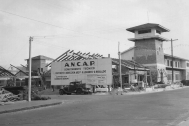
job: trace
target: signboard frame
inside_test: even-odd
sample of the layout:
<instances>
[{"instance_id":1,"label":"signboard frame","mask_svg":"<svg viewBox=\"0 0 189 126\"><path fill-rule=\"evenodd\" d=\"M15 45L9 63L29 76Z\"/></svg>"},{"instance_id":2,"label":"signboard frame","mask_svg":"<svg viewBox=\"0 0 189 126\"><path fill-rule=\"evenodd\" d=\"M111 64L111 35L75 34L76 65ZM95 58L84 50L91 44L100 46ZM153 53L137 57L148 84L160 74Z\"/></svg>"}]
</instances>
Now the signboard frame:
<instances>
[{"instance_id":1,"label":"signboard frame","mask_svg":"<svg viewBox=\"0 0 189 126\"><path fill-rule=\"evenodd\" d=\"M77 81L82 81L82 83L84 83L94 85L112 85L112 59L110 58L102 58L104 59L98 58L100 59L96 59L78 60L74 60L58 62L53 62L51 68L51 85L69 85L70 82Z\"/></svg>"}]
</instances>

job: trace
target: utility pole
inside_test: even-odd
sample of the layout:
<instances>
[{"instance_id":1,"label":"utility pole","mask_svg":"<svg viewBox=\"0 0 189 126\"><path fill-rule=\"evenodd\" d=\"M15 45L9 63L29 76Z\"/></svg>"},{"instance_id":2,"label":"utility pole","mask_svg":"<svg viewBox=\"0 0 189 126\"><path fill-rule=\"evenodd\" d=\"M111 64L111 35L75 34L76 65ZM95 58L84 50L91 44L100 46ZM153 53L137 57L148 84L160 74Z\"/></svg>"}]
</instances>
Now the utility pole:
<instances>
[{"instance_id":1,"label":"utility pole","mask_svg":"<svg viewBox=\"0 0 189 126\"><path fill-rule=\"evenodd\" d=\"M171 50L172 62L172 85L174 80L174 76L173 65L174 65L173 60L174 60L173 57L173 46L172 42L173 40L171 38Z\"/></svg>"},{"instance_id":2,"label":"utility pole","mask_svg":"<svg viewBox=\"0 0 189 126\"><path fill-rule=\"evenodd\" d=\"M29 73L28 86L28 100L30 103L31 99L31 42L33 41L33 37L30 37L29 40Z\"/></svg>"},{"instance_id":3,"label":"utility pole","mask_svg":"<svg viewBox=\"0 0 189 126\"><path fill-rule=\"evenodd\" d=\"M134 79L137 79L136 74L135 61L133 56L132 58L134 65Z\"/></svg>"},{"instance_id":4,"label":"utility pole","mask_svg":"<svg viewBox=\"0 0 189 126\"><path fill-rule=\"evenodd\" d=\"M119 49L120 43L118 41L118 50L119 64L119 76L121 89L122 91L122 79L121 66L121 54Z\"/></svg>"},{"instance_id":5,"label":"utility pole","mask_svg":"<svg viewBox=\"0 0 189 126\"><path fill-rule=\"evenodd\" d=\"M172 62L171 66L172 64L172 84L174 81L174 75L173 64L174 66L173 60L174 62L173 53L173 43L172 42L177 40L179 39L173 39L175 40L172 39L167 41L171 41L171 52Z\"/></svg>"}]
</instances>

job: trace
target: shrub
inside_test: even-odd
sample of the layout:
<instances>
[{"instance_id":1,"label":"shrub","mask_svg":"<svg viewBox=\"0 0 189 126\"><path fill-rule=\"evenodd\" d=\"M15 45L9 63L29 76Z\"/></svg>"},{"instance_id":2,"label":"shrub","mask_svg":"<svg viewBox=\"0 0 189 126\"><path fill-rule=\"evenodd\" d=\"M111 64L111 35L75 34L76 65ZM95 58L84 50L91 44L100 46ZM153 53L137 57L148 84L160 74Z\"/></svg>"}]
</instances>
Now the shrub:
<instances>
[{"instance_id":1,"label":"shrub","mask_svg":"<svg viewBox=\"0 0 189 126\"><path fill-rule=\"evenodd\" d=\"M189 80L183 80L180 82L184 84L182 85L189 86Z\"/></svg>"},{"instance_id":2,"label":"shrub","mask_svg":"<svg viewBox=\"0 0 189 126\"><path fill-rule=\"evenodd\" d=\"M164 82L160 81L161 82L156 82L156 84L166 84Z\"/></svg>"}]
</instances>

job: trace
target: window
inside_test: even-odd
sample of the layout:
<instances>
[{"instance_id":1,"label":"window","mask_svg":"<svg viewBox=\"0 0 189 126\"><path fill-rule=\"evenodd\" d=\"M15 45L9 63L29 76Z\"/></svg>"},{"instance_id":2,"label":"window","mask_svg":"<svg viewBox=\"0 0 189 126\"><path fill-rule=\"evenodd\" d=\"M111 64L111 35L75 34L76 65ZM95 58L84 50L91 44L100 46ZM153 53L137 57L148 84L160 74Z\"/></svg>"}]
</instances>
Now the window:
<instances>
[{"instance_id":1,"label":"window","mask_svg":"<svg viewBox=\"0 0 189 126\"><path fill-rule=\"evenodd\" d=\"M43 72L43 68L41 68L41 72Z\"/></svg>"},{"instance_id":2,"label":"window","mask_svg":"<svg viewBox=\"0 0 189 126\"><path fill-rule=\"evenodd\" d=\"M172 67L172 65L174 65L174 67L177 66L178 67L178 61L177 63L175 62L171 63L173 62L171 60L167 60L167 66ZM174 63L175 64L173 64L173 63ZM177 64L177 65L176 65L176 64Z\"/></svg>"},{"instance_id":3,"label":"window","mask_svg":"<svg viewBox=\"0 0 189 126\"><path fill-rule=\"evenodd\" d=\"M170 66L174 65L173 64L171 60L170 62Z\"/></svg>"},{"instance_id":4,"label":"window","mask_svg":"<svg viewBox=\"0 0 189 126\"><path fill-rule=\"evenodd\" d=\"M168 74L167 77L168 80L172 80L172 74Z\"/></svg>"},{"instance_id":5,"label":"window","mask_svg":"<svg viewBox=\"0 0 189 126\"><path fill-rule=\"evenodd\" d=\"M175 68L179 68L179 61L175 61Z\"/></svg>"},{"instance_id":6,"label":"window","mask_svg":"<svg viewBox=\"0 0 189 126\"><path fill-rule=\"evenodd\" d=\"M169 60L167 60L167 66L171 65L169 64Z\"/></svg>"},{"instance_id":7,"label":"window","mask_svg":"<svg viewBox=\"0 0 189 126\"><path fill-rule=\"evenodd\" d=\"M189 72L187 72L187 78L189 81Z\"/></svg>"},{"instance_id":8,"label":"window","mask_svg":"<svg viewBox=\"0 0 189 126\"><path fill-rule=\"evenodd\" d=\"M146 29L148 30L142 30L138 31L138 35L139 34L151 33L151 29Z\"/></svg>"},{"instance_id":9,"label":"window","mask_svg":"<svg viewBox=\"0 0 189 126\"><path fill-rule=\"evenodd\" d=\"M160 34L162 33L158 30L156 30L156 33Z\"/></svg>"},{"instance_id":10,"label":"window","mask_svg":"<svg viewBox=\"0 0 189 126\"><path fill-rule=\"evenodd\" d=\"M175 66L177 69L177 62L175 60Z\"/></svg>"},{"instance_id":11,"label":"window","mask_svg":"<svg viewBox=\"0 0 189 126\"><path fill-rule=\"evenodd\" d=\"M187 67L189 67L189 63L187 63Z\"/></svg>"},{"instance_id":12,"label":"window","mask_svg":"<svg viewBox=\"0 0 189 126\"><path fill-rule=\"evenodd\" d=\"M175 74L175 80L180 80L180 74Z\"/></svg>"}]
</instances>

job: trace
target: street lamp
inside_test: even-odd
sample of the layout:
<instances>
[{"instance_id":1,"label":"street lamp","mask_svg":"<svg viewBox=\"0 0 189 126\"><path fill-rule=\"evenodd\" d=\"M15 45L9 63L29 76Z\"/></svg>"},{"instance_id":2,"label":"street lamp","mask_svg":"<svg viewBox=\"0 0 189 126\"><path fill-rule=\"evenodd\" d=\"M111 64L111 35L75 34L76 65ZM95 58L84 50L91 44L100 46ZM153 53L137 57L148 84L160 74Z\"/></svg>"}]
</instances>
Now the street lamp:
<instances>
[{"instance_id":1,"label":"street lamp","mask_svg":"<svg viewBox=\"0 0 189 126\"><path fill-rule=\"evenodd\" d=\"M167 40L167 41L171 41L171 50L172 63L172 84L174 80L174 76L173 65L173 42L172 44L173 41L177 41L179 39L175 39L173 40L172 38L171 40Z\"/></svg>"}]
</instances>

